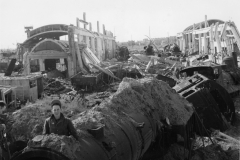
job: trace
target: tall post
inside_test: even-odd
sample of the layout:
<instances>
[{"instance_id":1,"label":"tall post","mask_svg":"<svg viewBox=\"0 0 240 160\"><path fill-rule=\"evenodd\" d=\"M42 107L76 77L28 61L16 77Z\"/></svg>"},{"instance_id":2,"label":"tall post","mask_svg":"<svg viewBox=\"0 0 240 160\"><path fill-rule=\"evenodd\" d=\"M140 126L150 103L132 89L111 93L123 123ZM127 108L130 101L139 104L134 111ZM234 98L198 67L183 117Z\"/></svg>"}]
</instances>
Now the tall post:
<instances>
[{"instance_id":1,"label":"tall post","mask_svg":"<svg viewBox=\"0 0 240 160\"><path fill-rule=\"evenodd\" d=\"M97 31L99 34L100 29L99 31L99 21L97 21Z\"/></svg>"},{"instance_id":2,"label":"tall post","mask_svg":"<svg viewBox=\"0 0 240 160\"><path fill-rule=\"evenodd\" d=\"M191 34L192 33L188 32L188 49L189 53L192 53L192 49L191 46L192 48L191 43Z\"/></svg>"},{"instance_id":3,"label":"tall post","mask_svg":"<svg viewBox=\"0 0 240 160\"><path fill-rule=\"evenodd\" d=\"M183 37L182 37L179 39L180 43L180 48L182 52L183 49Z\"/></svg>"},{"instance_id":4,"label":"tall post","mask_svg":"<svg viewBox=\"0 0 240 160\"><path fill-rule=\"evenodd\" d=\"M79 23L79 18L76 18L76 24L77 28L80 28Z\"/></svg>"},{"instance_id":5,"label":"tall post","mask_svg":"<svg viewBox=\"0 0 240 160\"><path fill-rule=\"evenodd\" d=\"M86 13L84 11L83 16L83 20L86 21ZM86 29L86 24L84 24L84 29Z\"/></svg>"},{"instance_id":6,"label":"tall post","mask_svg":"<svg viewBox=\"0 0 240 160\"><path fill-rule=\"evenodd\" d=\"M92 31L92 25L90 21L89 24L89 30Z\"/></svg>"},{"instance_id":7,"label":"tall post","mask_svg":"<svg viewBox=\"0 0 240 160\"><path fill-rule=\"evenodd\" d=\"M105 26L103 23L103 35L106 35Z\"/></svg>"},{"instance_id":8,"label":"tall post","mask_svg":"<svg viewBox=\"0 0 240 160\"><path fill-rule=\"evenodd\" d=\"M195 28L195 24L193 24L192 38L192 44L193 52L196 52L195 37L195 32L194 34Z\"/></svg>"},{"instance_id":9,"label":"tall post","mask_svg":"<svg viewBox=\"0 0 240 160\"><path fill-rule=\"evenodd\" d=\"M94 42L94 38L93 37L89 37L89 41L91 41L89 43L90 47L94 53L95 50L94 47L95 49ZM92 25L90 21L89 24L89 30L92 31Z\"/></svg>"},{"instance_id":10,"label":"tall post","mask_svg":"<svg viewBox=\"0 0 240 160\"><path fill-rule=\"evenodd\" d=\"M202 34L200 32L199 37L199 55L203 54L202 53ZM200 23L200 29L202 29L202 23Z\"/></svg>"},{"instance_id":11,"label":"tall post","mask_svg":"<svg viewBox=\"0 0 240 160\"><path fill-rule=\"evenodd\" d=\"M76 18L76 24L78 29L80 29L80 27L79 18ZM77 34L77 39L79 44L81 42L80 38L80 34Z\"/></svg>"},{"instance_id":12,"label":"tall post","mask_svg":"<svg viewBox=\"0 0 240 160\"><path fill-rule=\"evenodd\" d=\"M221 43L219 35L218 28L219 23L217 22L215 26L215 37L217 44L217 53L220 54L221 54L221 58L223 59L223 54L222 50Z\"/></svg>"},{"instance_id":13,"label":"tall post","mask_svg":"<svg viewBox=\"0 0 240 160\"><path fill-rule=\"evenodd\" d=\"M75 48L74 35L74 31L73 27L69 26L68 29L68 34L69 48L71 55L70 61L72 62L71 68L68 69L69 73L69 76L71 76L75 74L76 74L76 53Z\"/></svg>"},{"instance_id":14,"label":"tall post","mask_svg":"<svg viewBox=\"0 0 240 160\"><path fill-rule=\"evenodd\" d=\"M183 33L182 40L182 50L185 55L186 52L186 37L185 33Z\"/></svg>"},{"instance_id":15,"label":"tall post","mask_svg":"<svg viewBox=\"0 0 240 160\"><path fill-rule=\"evenodd\" d=\"M215 37L217 44L217 53L221 53L222 49L221 46L221 42L219 36L218 27L219 23L217 22L215 26Z\"/></svg>"},{"instance_id":16,"label":"tall post","mask_svg":"<svg viewBox=\"0 0 240 160\"><path fill-rule=\"evenodd\" d=\"M208 44L207 37L207 33L204 33L204 53L207 54L208 52ZM205 15L205 28L207 28L207 15Z\"/></svg>"},{"instance_id":17,"label":"tall post","mask_svg":"<svg viewBox=\"0 0 240 160\"><path fill-rule=\"evenodd\" d=\"M211 56L211 60L215 62L215 58L214 54L215 56L214 51L214 46L213 33L213 24L211 25L210 34L210 42L211 52L210 50Z\"/></svg>"}]
</instances>

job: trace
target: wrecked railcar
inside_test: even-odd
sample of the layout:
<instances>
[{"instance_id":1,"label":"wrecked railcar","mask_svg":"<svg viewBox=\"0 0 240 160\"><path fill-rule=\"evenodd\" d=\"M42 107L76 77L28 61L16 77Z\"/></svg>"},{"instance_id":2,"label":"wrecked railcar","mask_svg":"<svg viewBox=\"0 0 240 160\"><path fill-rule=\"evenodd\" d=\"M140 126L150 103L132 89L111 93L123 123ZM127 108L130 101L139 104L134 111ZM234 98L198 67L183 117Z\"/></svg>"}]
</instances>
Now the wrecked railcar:
<instances>
[{"instance_id":1,"label":"wrecked railcar","mask_svg":"<svg viewBox=\"0 0 240 160\"><path fill-rule=\"evenodd\" d=\"M223 61L223 64L221 65L210 63L210 65L198 66L189 67L184 69L179 72L182 78L181 82L177 84L174 88L176 91L194 105L198 114L202 117L204 125L209 129L213 128L218 129L225 130L226 128L224 123L229 122L233 123L235 119L235 109L233 99L239 94L240 86L239 84L240 80L240 71L236 64L235 66L234 58L230 57L226 57ZM204 104L207 100L209 103Z\"/></svg>"},{"instance_id":2,"label":"wrecked railcar","mask_svg":"<svg viewBox=\"0 0 240 160\"><path fill-rule=\"evenodd\" d=\"M186 68L180 71L180 74L182 78L186 77L190 77L194 75L195 74L201 74L208 78L208 79L212 80L222 86L231 96L233 99L239 93L240 87L239 82L240 84L240 72L239 68L235 67L232 67L226 64L220 65L212 63L210 65L198 66L194 66ZM230 61L232 62L231 64L235 62Z\"/></svg>"},{"instance_id":3,"label":"wrecked railcar","mask_svg":"<svg viewBox=\"0 0 240 160\"><path fill-rule=\"evenodd\" d=\"M227 126L226 121L231 122L235 121L234 120L235 114L235 109L233 101L230 95L222 86L210 79L200 74L196 74L191 77L190 77L173 87L177 92L178 93L192 103L203 124L208 130L213 129L218 129L222 130L222 131L227 129Z\"/></svg>"}]
</instances>

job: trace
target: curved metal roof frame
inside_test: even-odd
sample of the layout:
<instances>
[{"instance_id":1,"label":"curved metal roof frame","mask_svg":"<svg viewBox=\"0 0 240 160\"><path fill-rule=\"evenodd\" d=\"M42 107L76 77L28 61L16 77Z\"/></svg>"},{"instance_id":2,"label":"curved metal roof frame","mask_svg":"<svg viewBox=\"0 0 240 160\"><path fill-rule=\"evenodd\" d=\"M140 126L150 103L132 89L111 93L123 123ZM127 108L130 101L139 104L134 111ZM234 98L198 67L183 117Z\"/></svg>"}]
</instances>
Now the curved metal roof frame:
<instances>
[{"instance_id":1,"label":"curved metal roof frame","mask_svg":"<svg viewBox=\"0 0 240 160\"><path fill-rule=\"evenodd\" d=\"M47 41L50 41L54 43L59 46L62 50L62 51L66 52L65 51L64 45L63 47L60 43L57 43L57 41L52 39L45 39L43 40L37 44L32 48L31 52L34 52L35 48L36 48L43 43Z\"/></svg>"},{"instance_id":2,"label":"curved metal roof frame","mask_svg":"<svg viewBox=\"0 0 240 160\"><path fill-rule=\"evenodd\" d=\"M68 25L62 24L51 24L53 25L48 25L37 28L31 31L30 32L30 37L21 44L24 46L29 46L31 44L35 44L42 40L42 39L49 38L54 38L69 34L68 33Z\"/></svg>"},{"instance_id":3,"label":"curved metal roof frame","mask_svg":"<svg viewBox=\"0 0 240 160\"><path fill-rule=\"evenodd\" d=\"M211 26L211 25L216 23L219 22L219 24L223 24L224 22L224 21L217 19L211 19L207 20L208 25ZM195 29L200 29L200 27L201 25L201 28L205 28L205 21L201 21L203 22L200 22L196 24L195 25ZM185 29L184 32L193 30L193 25L191 25Z\"/></svg>"}]
</instances>

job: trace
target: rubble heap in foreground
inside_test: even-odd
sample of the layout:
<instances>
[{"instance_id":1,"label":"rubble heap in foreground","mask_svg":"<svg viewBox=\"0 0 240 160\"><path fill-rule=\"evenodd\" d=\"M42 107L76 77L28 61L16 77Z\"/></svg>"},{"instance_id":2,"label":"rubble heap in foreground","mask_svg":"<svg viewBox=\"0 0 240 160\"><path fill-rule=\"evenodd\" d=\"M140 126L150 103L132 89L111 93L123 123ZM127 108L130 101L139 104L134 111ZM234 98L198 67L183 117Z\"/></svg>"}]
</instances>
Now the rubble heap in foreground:
<instances>
[{"instance_id":1,"label":"rubble heap in foreground","mask_svg":"<svg viewBox=\"0 0 240 160\"><path fill-rule=\"evenodd\" d=\"M163 124L161 120L168 118L171 125L186 125L193 113L192 105L180 96L164 82L158 80L153 78L146 78L138 80L128 78L124 78L119 87L116 93L111 96L109 100L103 102L98 106L81 113L73 122L77 130L80 137L80 142L76 141L73 137L59 136L53 134L42 136L38 136L29 142L25 152L32 151L31 147L47 147L59 152L66 156L71 160L80 159L93 159L97 157L101 159L107 159L111 156L119 156L118 159L137 159L143 155L155 139Z\"/></svg>"}]
</instances>

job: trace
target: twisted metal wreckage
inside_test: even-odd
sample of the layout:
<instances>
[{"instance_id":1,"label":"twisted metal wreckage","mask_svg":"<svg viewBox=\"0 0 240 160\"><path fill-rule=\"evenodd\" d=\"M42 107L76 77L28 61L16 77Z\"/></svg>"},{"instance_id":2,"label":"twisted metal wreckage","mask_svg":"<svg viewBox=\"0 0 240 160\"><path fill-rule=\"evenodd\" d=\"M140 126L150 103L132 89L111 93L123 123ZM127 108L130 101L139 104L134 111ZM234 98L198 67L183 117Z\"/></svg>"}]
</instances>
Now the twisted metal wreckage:
<instances>
[{"instance_id":1,"label":"twisted metal wreckage","mask_svg":"<svg viewBox=\"0 0 240 160\"><path fill-rule=\"evenodd\" d=\"M163 81L159 81L154 78L147 78L136 80L128 78L124 78L117 91L109 100L81 114L77 119L73 121L77 129L82 130L83 136L78 143L71 137L65 137L50 135L39 135L29 141L27 148L16 153L12 156L11 160L29 159L27 160L35 159L64 160L121 159L137 160L143 156L153 143L158 143L160 146L168 148L169 144L179 142L178 136L182 137L186 148L191 148L191 140L196 132L201 135L208 135L211 129L219 129L222 131L226 130L228 122L234 122L235 110L233 99L239 92L240 72L236 63L236 56L231 56L222 60L222 64L211 63L207 65L191 67L186 68L180 71L181 79L177 82L170 78L159 75L156 78ZM70 54L63 53L64 48L60 47L60 58L66 58L72 61L68 61L68 72L69 78L80 71L87 74L95 67L114 78L119 79L108 69L100 67L98 58L84 45L74 42L74 33L82 33L82 31L72 26L64 26L64 33L68 33L69 41L64 43L56 39L46 39L37 42L31 36L24 44L30 44L30 40L35 42L35 46L24 58L27 65L30 58L37 58L40 62L40 70L44 69L43 58L39 58L41 54L48 56L54 56L44 51L50 48L54 49L57 43L58 49L60 45L69 47ZM63 35L59 29L62 25L49 26L52 31L46 32L44 27L44 32L39 29L31 31L33 33L39 30L39 34L34 35L38 41L42 38L40 35L44 35L44 38L49 38L56 33ZM239 35L235 27L233 33L238 45L240 44ZM54 141L60 142L60 146L54 146ZM181 41L180 49L184 46L185 41ZM24 71L29 75L29 67ZM54 27L59 28L54 32ZM233 51L230 47L229 53ZM222 35L226 35L223 30ZM165 84L169 82L169 86ZM53 53L56 51L49 51Z\"/></svg>"}]
</instances>

